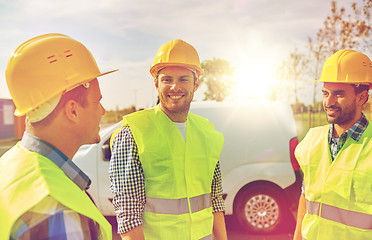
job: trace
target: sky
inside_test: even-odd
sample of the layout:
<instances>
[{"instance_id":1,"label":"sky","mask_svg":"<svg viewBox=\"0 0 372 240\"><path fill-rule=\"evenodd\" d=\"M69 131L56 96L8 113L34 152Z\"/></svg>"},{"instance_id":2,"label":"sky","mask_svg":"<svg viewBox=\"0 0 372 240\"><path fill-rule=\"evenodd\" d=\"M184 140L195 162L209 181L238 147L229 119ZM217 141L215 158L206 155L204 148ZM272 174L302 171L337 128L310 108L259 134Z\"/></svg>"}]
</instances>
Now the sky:
<instances>
[{"instance_id":1,"label":"sky","mask_svg":"<svg viewBox=\"0 0 372 240\"><path fill-rule=\"evenodd\" d=\"M101 71L119 69L119 71L99 78L103 98L101 102L107 110L127 108L134 105L138 108L149 108L155 105L157 94L149 70L158 49L165 43L175 39L182 39L196 48L202 61L216 57L229 61L236 70L236 87L232 92L231 98L246 97L250 95L256 96L260 92L275 81L275 72L291 50L305 48L308 36L314 36L330 12L331 0L206 0L100 0L0 0L0 98L10 98L5 79L5 70L8 59L14 49L23 42L36 36L47 33L60 33L65 34L81 42L91 51ZM195 96L196 101L202 101L206 87L201 85ZM350 0L339 0L339 6L349 6Z\"/></svg>"}]
</instances>

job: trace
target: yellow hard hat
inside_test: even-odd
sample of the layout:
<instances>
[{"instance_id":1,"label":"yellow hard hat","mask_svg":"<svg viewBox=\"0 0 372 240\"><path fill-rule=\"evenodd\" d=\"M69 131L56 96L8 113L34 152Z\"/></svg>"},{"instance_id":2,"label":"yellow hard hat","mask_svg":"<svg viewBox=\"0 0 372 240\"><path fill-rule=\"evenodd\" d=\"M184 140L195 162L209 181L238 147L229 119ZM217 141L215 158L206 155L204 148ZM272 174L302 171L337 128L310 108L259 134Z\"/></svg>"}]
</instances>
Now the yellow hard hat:
<instances>
[{"instance_id":1,"label":"yellow hard hat","mask_svg":"<svg viewBox=\"0 0 372 240\"><path fill-rule=\"evenodd\" d=\"M22 116L28 113L51 100L57 96L78 86L88 82L100 76L113 72L118 70L101 73L92 55L84 45L77 41L65 35L59 34L46 34L31 39L21 44L12 54L8 62L6 70L6 79L9 91L16 107L15 116Z\"/></svg>"},{"instance_id":2,"label":"yellow hard hat","mask_svg":"<svg viewBox=\"0 0 372 240\"><path fill-rule=\"evenodd\" d=\"M156 78L157 73L162 69L166 67L173 66L182 67L186 68L190 70L196 74L198 78L203 74L203 69L201 68L199 56L195 48L191 45L180 39L176 39L169 42L160 47L157 53L154 61L154 65L150 68L150 72L153 77Z\"/></svg>"},{"instance_id":3,"label":"yellow hard hat","mask_svg":"<svg viewBox=\"0 0 372 240\"><path fill-rule=\"evenodd\" d=\"M319 82L335 82L342 83L355 84L370 85L372 82L372 65L371 61L368 56L356 51L348 49L344 49L337 52L327 59L324 64L321 76Z\"/></svg>"}]
</instances>

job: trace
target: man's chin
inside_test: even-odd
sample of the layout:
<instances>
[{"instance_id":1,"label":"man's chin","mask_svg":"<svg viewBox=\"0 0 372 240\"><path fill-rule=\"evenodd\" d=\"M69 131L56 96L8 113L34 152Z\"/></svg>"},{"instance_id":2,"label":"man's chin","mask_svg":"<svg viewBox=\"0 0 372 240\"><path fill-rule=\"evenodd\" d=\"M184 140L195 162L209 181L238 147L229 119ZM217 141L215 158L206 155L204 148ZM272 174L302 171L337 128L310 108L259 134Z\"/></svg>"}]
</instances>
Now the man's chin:
<instances>
[{"instance_id":1,"label":"man's chin","mask_svg":"<svg viewBox=\"0 0 372 240\"><path fill-rule=\"evenodd\" d=\"M169 111L173 113L181 113L188 112L190 107L190 104L180 104L178 105L176 104L172 105L171 104L168 108Z\"/></svg>"},{"instance_id":2,"label":"man's chin","mask_svg":"<svg viewBox=\"0 0 372 240\"><path fill-rule=\"evenodd\" d=\"M327 122L330 123L334 123L337 119L336 118L327 116Z\"/></svg>"},{"instance_id":3,"label":"man's chin","mask_svg":"<svg viewBox=\"0 0 372 240\"><path fill-rule=\"evenodd\" d=\"M98 136L95 141L94 144L98 144L101 140L100 136L98 134Z\"/></svg>"},{"instance_id":4,"label":"man's chin","mask_svg":"<svg viewBox=\"0 0 372 240\"><path fill-rule=\"evenodd\" d=\"M87 141L87 142L83 144L85 145L92 144L96 144L100 142L101 139L99 135L93 140Z\"/></svg>"}]
</instances>

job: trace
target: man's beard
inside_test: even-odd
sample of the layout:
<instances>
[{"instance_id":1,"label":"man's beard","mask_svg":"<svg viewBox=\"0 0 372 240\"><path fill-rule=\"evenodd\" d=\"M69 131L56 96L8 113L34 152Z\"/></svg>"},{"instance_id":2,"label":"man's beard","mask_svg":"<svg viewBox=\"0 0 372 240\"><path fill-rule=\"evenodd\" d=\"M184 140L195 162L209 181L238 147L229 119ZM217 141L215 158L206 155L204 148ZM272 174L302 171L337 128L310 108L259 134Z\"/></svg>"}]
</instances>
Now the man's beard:
<instances>
[{"instance_id":1,"label":"man's beard","mask_svg":"<svg viewBox=\"0 0 372 240\"><path fill-rule=\"evenodd\" d=\"M325 108L328 109L334 109L338 110L339 114L339 116L333 119L333 117L329 117L327 113L327 121L330 123L341 125L350 121L354 118L356 110L355 105L356 105L356 101L354 100L351 105L345 106L344 107L344 108L332 106L328 107Z\"/></svg>"}]
</instances>

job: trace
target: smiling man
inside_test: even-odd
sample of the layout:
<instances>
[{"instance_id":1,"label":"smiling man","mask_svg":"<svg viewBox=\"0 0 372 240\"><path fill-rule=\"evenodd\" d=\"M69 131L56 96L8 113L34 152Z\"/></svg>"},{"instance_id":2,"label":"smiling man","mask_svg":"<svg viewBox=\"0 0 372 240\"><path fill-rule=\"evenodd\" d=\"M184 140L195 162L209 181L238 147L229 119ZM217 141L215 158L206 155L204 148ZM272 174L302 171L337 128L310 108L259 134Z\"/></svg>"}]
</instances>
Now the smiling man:
<instances>
[{"instance_id":1,"label":"smiling man","mask_svg":"<svg viewBox=\"0 0 372 240\"><path fill-rule=\"evenodd\" d=\"M150 69L159 96L160 104L154 108L124 116L123 127L113 134L112 156L110 164L110 170L111 190L115 196L113 202L117 216L119 234L124 239L211 239L213 234L216 239L227 239L224 218L224 203L222 197L222 190L219 157L223 143L223 135L215 130L213 125L207 120L199 116L189 113L190 104L199 85L199 79L203 72L201 68L198 53L191 45L181 40L175 40L163 45L158 51L155 58L154 64Z\"/></svg>"},{"instance_id":2,"label":"smiling man","mask_svg":"<svg viewBox=\"0 0 372 240\"><path fill-rule=\"evenodd\" d=\"M372 164L370 159L372 152L372 128L362 111L364 105L368 100L368 94L372 81L372 65L370 59L364 54L351 50L342 50L329 57L324 65L320 81L324 82L323 89L323 105L330 125L310 129L304 139L297 147L295 153L304 175L303 191L299 203L297 223L294 239L320 239L324 240L343 239L372 239Z\"/></svg>"}]
</instances>

